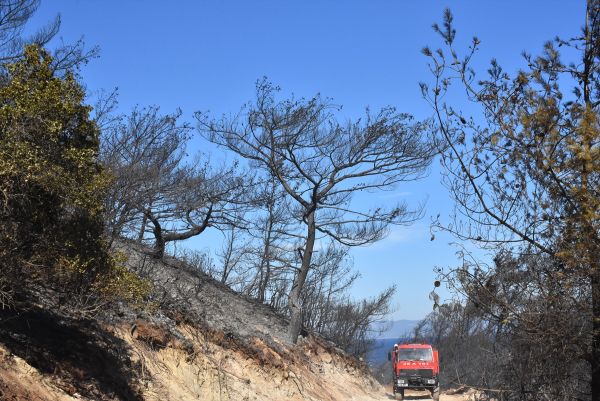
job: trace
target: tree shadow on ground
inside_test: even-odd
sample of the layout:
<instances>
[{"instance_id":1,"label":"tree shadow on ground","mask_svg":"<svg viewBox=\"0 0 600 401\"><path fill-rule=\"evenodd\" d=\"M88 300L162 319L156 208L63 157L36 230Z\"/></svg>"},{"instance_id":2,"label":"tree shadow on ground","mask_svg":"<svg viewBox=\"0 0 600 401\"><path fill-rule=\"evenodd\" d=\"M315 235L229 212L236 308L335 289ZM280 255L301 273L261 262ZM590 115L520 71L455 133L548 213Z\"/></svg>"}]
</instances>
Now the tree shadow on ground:
<instances>
[{"instance_id":1,"label":"tree shadow on ground","mask_svg":"<svg viewBox=\"0 0 600 401\"><path fill-rule=\"evenodd\" d=\"M131 361L128 354L129 346L122 340L104 330L94 321L68 318L42 309L30 308L26 311L12 310L0 310L0 342L13 354L18 356L44 374L56 375L76 388L78 393L84 396L101 400L116 399L127 401L143 400L136 386L136 367Z\"/></svg>"}]
</instances>

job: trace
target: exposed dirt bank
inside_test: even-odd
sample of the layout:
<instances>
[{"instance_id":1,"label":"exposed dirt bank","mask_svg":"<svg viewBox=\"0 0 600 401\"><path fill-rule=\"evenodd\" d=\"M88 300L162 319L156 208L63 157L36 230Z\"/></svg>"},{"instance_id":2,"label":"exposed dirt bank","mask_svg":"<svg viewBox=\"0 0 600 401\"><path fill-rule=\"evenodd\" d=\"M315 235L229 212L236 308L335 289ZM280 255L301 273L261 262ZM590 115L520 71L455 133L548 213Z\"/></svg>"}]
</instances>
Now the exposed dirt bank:
<instances>
[{"instance_id":1,"label":"exposed dirt bank","mask_svg":"<svg viewBox=\"0 0 600 401\"><path fill-rule=\"evenodd\" d=\"M125 307L107 311L97 319L84 319L54 314L41 306L19 311L0 310L0 400L45 400L62 401L69 400L132 401L145 400L168 401L201 400L212 401L377 401L393 399L392 392L376 382L361 362L345 354L330 343L314 336L304 336L297 345L290 344L286 337L286 321L270 308L238 294L174 258L158 261L146 255L144 249L122 244L118 248L129 256L129 267L152 281L156 290L153 303L157 305L153 312L136 313ZM442 395L442 401L467 401L468 395ZM406 400L428 400L426 393L407 394Z\"/></svg>"}]
</instances>

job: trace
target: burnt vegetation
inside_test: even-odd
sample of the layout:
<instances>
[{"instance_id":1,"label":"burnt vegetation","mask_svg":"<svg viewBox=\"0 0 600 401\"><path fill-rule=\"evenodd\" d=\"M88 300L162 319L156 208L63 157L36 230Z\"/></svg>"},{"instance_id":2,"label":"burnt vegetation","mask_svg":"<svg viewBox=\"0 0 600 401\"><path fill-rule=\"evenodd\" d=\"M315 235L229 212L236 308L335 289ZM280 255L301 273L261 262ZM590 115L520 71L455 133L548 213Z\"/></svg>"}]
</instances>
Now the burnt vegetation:
<instances>
[{"instance_id":1,"label":"burnt vegetation","mask_svg":"<svg viewBox=\"0 0 600 401\"><path fill-rule=\"evenodd\" d=\"M85 104L85 91L74 72L97 53L80 42L50 50L44 48L59 31L59 17L26 39L21 33L40 1L0 1L0 342L43 373L57 373L80 394L101 399L140 399L138 367L129 359L127 346L97 321L153 316L161 325L138 324L136 338L157 349L177 342L193 359L194 351L173 326L173 322L194 324L219 344L241 349L265 363L274 363L261 347L248 341L265 333L292 346L302 337L318 334L317 342L363 357L372 346L373 326L390 314L394 285L369 299L353 300L349 290L358 278L351 263L350 249L380 241L392 226L412 224L424 215L424 205L360 206L356 195L387 190L426 176L433 159L440 158L444 183L455 203L453 214L434 219L431 229L452 233L465 246L459 267L439 269L439 281L454 291L455 300L442 304L433 290L434 312L413 331L414 341L430 341L440 349L442 386L472 386L483 400L600 400L600 259L599 210L600 2L590 0L580 36L548 42L539 56L524 54L525 67L511 75L494 59L484 75L471 67L482 43L475 37L466 47L459 44L450 11L434 29L444 42L440 50L423 49L433 78L420 87L434 114L423 122L391 107L366 112L360 120L340 121L338 105L318 95L311 98L282 97L280 88L266 79L257 80L255 97L231 117L218 118L198 111L194 125L184 121L179 110L164 112L157 106L137 107L125 114L118 113L116 92L100 98L93 108ZM183 240L203 236L208 230L222 234L222 246L207 253L185 248ZM207 153L189 151L194 137L227 152L233 163L215 163ZM474 243L494 256L484 261L467 251ZM244 299L236 321L227 318L227 308ZM257 310L264 320L255 326L247 322ZM446 100L464 94L469 107ZM268 346L282 353L287 352L273 341ZM567 49L572 60L564 60L560 50Z\"/></svg>"},{"instance_id":2,"label":"burnt vegetation","mask_svg":"<svg viewBox=\"0 0 600 401\"><path fill-rule=\"evenodd\" d=\"M441 159L444 170L444 181L455 202L454 215L433 221L433 229L450 232L459 239L479 246L495 255L492 261L486 261L463 249L461 266L440 270L440 279L456 292L460 304L437 305L440 310L426 320L418 334L433 338L440 346L446 381L468 384L482 389L484 397L505 400L600 400L600 271L598 225L599 200L598 111L600 52L600 3L589 0L580 36L566 39L558 38L545 44L541 55L524 54L524 68L513 74L505 71L497 60L492 60L486 72L475 71L473 65L481 46L479 38L473 38L464 50L454 27L452 14L447 10L442 24L433 26L444 42L440 50L424 49L433 78L431 82L421 84L423 96L433 109L436 128L445 141ZM449 94L464 94L469 106L447 100Z\"/></svg>"},{"instance_id":3,"label":"burnt vegetation","mask_svg":"<svg viewBox=\"0 0 600 401\"><path fill-rule=\"evenodd\" d=\"M0 305L18 314L44 308L66 318L107 318L107 311L119 311L125 303L138 310L156 307L172 308L165 292L155 288L156 277L132 267L132 246L140 247L153 259L162 260L171 254L183 259L186 266L268 307L290 322L285 341L293 343L310 332L318 333L355 355L363 356L371 345L373 323L389 313L394 286L366 300L351 300L348 290L356 280L348 253L348 247L369 244L384 237L390 224L409 224L421 216L423 206L399 204L389 208L356 209L351 203L353 195L365 191L377 191L424 176L436 150L425 126L392 108L367 113L362 120L340 123L335 115L338 108L327 99L279 99L279 89L265 79L258 81L255 101L241 111L237 120L217 120L198 112L197 130L182 120L180 110L165 114L157 106L137 107L127 114L117 113L117 93L100 96L93 108L84 103L85 92L75 73L78 67L97 54L79 42L49 50L43 49L60 29L59 17L28 39L21 36L24 27L39 5L39 1L23 0L0 3L0 30L2 58L0 161L1 218L0 237ZM240 157L230 165L214 163L205 153L190 154L187 147L196 132ZM181 241L201 235L210 229L223 233L223 247L208 255L180 247ZM173 279L183 289L199 292L199 287ZM8 319L3 318L4 336L12 336Z\"/></svg>"}]
</instances>

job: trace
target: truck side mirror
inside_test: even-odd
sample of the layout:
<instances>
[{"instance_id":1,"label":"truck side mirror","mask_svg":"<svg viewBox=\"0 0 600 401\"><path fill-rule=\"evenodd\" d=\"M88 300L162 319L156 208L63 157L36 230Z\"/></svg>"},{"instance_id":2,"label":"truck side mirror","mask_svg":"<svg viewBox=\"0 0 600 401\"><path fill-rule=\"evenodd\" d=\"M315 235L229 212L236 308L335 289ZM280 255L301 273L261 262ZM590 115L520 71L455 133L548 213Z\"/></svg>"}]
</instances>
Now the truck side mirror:
<instances>
[{"instance_id":1,"label":"truck side mirror","mask_svg":"<svg viewBox=\"0 0 600 401\"><path fill-rule=\"evenodd\" d=\"M392 356L391 352L388 352L388 356L387 354L388 357L388 361L391 361L392 360Z\"/></svg>"}]
</instances>

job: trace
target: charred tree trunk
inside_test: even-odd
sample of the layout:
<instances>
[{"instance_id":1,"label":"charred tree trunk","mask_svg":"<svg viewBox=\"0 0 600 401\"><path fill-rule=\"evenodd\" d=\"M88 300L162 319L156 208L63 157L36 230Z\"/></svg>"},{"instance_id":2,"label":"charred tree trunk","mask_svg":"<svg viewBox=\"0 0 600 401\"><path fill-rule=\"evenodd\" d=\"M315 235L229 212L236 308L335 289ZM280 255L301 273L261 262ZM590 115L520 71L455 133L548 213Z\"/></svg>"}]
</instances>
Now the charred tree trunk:
<instances>
[{"instance_id":1,"label":"charred tree trunk","mask_svg":"<svg viewBox=\"0 0 600 401\"><path fill-rule=\"evenodd\" d=\"M267 230L266 235L264 242L264 249L261 262L260 271L259 281L258 296L258 300L262 303L265 299L265 295L268 284L270 280L271 270L271 239L273 228L273 206L271 203L269 206L269 217Z\"/></svg>"},{"instance_id":2,"label":"charred tree trunk","mask_svg":"<svg viewBox=\"0 0 600 401\"><path fill-rule=\"evenodd\" d=\"M212 215L212 204L208 210L203 221L200 225L195 224L191 219L188 212L187 220L191 227L191 228L183 232L163 232L160 222L149 210L145 214L151 222L153 226L153 232L155 239L154 252L153 257L161 259L164 255L165 247L167 242L174 241L184 240L200 234L209 226Z\"/></svg>"},{"instance_id":3,"label":"charred tree trunk","mask_svg":"<svg viewBox=\"0 0 600 401\"><path fill-rule=\"evenodd\" d=\"M233 269L232 262L232 258L234 251L235 241L235 237L232 229L231 235L228 239L227 247L225 253L223 263L223 270L220 281L222 284L226 284L232 269Z\"/></svg>"},{"instance_id":4,"label":"charred tree trunk","mask_svg":"<svg viewBox=\"0 0 600 401\"><path fill-rule=\"evenodd\" d=\"M137 241L138 243L142 243L145 233L147 222L148 219L146 214L144 214L142 218L142 221L139 234L138 235Z\"/></svg>"},{"instance_id":5,"label":"charred tree trunk","mask_svg":"<svg viewBox=\"0 0 600 401\"><path fill-rule=\"evenodd\" d=\"M593 325L591 358L592 382L592 401L600 401L600 276L600 269L596 265L592 277L592 313Z\"/></svg>"},{"instance_id":6,"label":"charred tree trunk","mask_svg":"<svg viewBox=\"0 0 600 401\"><path fill-rule=\"evenodd\" d=\"M315 213L314 208L307 216L307 236L300 269L293 282L289 297L290 321L288 334L292 343L296 343L302 328L303 314L303 309L301 303L301 293L305 283L310 267L316 236Z\"/></svg>"},{"instance_id":7,"label":"charred tree trunk","mask_svg":"<svg viewBox=\"0 0 600 401\"><path fill-rule=\"evenodd\" d=\"M153 234L155 238L154 252L152 256L158 259L160 259L164 256L165 244L166 243L163 234L162 227L158 219L149 211L144 214L151 222L153 226Z\"/></svg>"}]
</instances>

